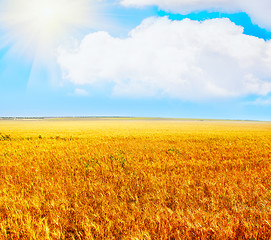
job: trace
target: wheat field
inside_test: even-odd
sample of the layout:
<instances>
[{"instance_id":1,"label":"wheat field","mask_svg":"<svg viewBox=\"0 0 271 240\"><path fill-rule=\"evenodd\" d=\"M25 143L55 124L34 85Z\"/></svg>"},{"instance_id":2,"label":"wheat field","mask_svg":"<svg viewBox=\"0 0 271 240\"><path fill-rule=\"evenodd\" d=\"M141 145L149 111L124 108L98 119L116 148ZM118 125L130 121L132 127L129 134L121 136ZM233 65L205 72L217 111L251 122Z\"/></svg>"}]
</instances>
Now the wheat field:
<instances>
[{"instance_id":1,"label":"wheat field","mask_svg":"<svg viewBox=\"0 0 271 240\"><path fill-rule=\"evenodd\" d=\"M155 120L147 119L46 119L48 120L10 121L0 120L0 239L158 239L271 239L271 122Z\"/></svg>"}]
</instances>

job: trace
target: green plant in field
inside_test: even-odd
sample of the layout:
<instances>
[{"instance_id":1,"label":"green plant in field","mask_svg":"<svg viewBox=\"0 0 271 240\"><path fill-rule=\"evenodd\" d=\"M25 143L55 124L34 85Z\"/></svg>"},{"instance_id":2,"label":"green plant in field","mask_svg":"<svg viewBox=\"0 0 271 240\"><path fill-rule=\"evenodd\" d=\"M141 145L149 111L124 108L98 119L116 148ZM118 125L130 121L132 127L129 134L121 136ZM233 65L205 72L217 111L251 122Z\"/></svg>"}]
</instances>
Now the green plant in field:
<instances>
[{"instance_id":1,"label":"green plant in field","mask_svg":"<svg viewBox=\"0 0 271 240\"><path fill-rule=\"evenodd\" d=\"M109 157L111 161L117 161L121 163L122 168L124 168L124 167L126 163L126 159L123 155L122 157L121 155L116 157L112 155L109 156Z\"/></svg>"},{"instance_id":2,"label":"green plant in field","mask_svg":"<svg viewBox=\"0 0 271 240\"><path fill-rule=\"evenodd\" d=\"M11 139L10 135L5 134L1 134L0 132L0 141L10 141Z\"/></svg>"}]
</instances>

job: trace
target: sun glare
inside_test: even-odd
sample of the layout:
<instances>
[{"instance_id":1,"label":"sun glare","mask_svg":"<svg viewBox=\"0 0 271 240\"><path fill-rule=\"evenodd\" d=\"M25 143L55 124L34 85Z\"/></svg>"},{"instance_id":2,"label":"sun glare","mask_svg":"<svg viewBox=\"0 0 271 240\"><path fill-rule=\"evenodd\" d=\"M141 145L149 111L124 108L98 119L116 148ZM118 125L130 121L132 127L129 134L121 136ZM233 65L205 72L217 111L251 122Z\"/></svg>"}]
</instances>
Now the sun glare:
<instances>
[{"instance_id":1,"label":"sun glare","mask_svg":"<svg viewBox=\"0 0 271 240\"><path fill-rule=\"evenodd\" d=\"M47 55L49 50L51 50L59 44L59 42L67 38L68 36L73 34L76 30L91 26L91 23L95 20L91 18L94 6L91 0L11 0L7 0L2 5L0 20L1 28L4 29L5 35L5 41L7 45L13 45L16 50L17 51L32 57L37 54L41 57Z\"/></svg>"}]
</instances>

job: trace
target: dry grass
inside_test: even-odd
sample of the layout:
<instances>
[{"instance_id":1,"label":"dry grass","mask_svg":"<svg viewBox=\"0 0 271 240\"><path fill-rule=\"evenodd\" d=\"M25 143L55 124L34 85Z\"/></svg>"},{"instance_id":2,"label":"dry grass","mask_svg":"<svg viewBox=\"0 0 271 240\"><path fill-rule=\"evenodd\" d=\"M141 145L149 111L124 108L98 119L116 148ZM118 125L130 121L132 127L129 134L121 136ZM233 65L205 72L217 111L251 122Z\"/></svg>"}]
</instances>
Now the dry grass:
<instances>
[{"instance_id":1,"label":"dry grass","mask_svg":"<svg viewBox=\"0 0 271 240\"><path fill-rule=\"evenodd\" d=\"M235 122L151 121L120 120L101 121L0 121L0 239L267 239L271 239L271 123Z\"/></svg>"}]
</instances>

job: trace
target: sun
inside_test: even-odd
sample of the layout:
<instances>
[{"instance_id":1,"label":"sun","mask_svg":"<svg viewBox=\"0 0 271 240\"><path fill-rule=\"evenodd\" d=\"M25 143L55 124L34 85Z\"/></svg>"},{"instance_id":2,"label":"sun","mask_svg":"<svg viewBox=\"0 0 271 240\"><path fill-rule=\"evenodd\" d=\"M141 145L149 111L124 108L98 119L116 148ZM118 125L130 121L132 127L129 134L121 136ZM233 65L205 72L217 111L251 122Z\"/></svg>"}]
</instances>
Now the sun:
<instances>
[{"instance_id":1,"label":"sun","mask_svg":"<svg viewBox=\"0 0 271 240\"><path fill-rule=\"evenodd\" d=\"M45 56L61 42L74 34L79 29L90 27L95 20L93 19L94 5L91 0L6 0L0 5L1 9L0 24L5 36L3 40L7 45L11 45L19 52L23 52L23 54L31 57L35 56L41 58Z\"/></svg>"}]
</instances>

